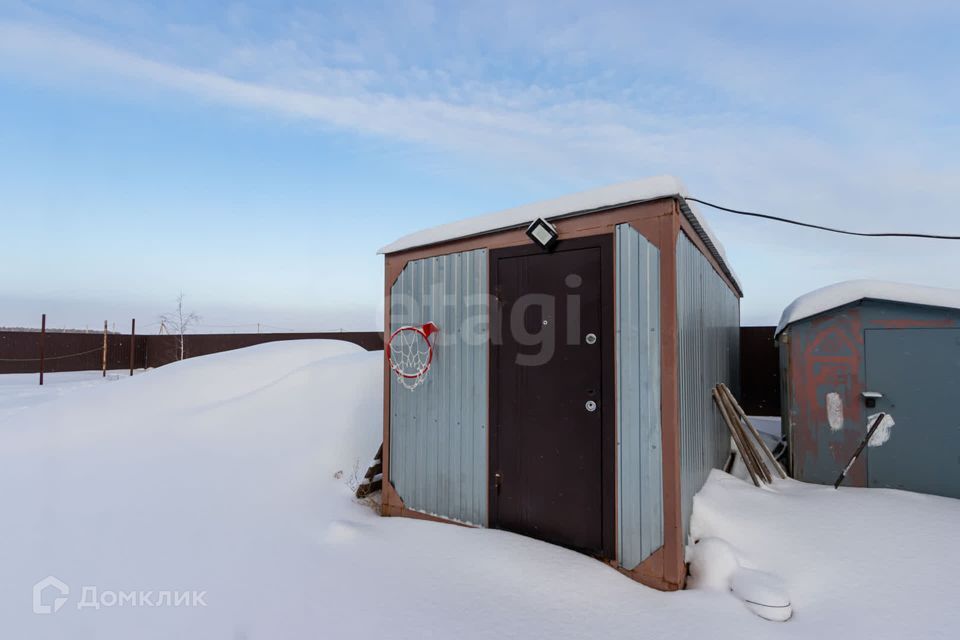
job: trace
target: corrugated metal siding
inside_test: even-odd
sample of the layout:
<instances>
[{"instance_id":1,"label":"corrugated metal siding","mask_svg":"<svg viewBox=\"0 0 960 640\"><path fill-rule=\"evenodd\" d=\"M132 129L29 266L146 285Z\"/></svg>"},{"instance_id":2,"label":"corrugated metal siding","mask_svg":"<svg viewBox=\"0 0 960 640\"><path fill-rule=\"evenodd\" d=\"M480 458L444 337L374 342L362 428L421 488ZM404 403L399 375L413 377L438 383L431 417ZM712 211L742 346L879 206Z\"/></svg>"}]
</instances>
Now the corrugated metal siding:
<instances>
[{"instance_id":1,"label":"corrugated metal siding","mask_svg":"<svg viewBox=\"0 0 960 640\"><path fill-rule=\"evenodd\" d=\"M391 332L404 325L419 325L432 320L441 330L433 338L434 356L430 371L423 384L411 392L393 379L391 387L390 452L390 480L408 508L465 522L485 526L487 522L488 326L488 261L485 249L411 261L391 288Z\"/></svg>"},{"instance_id":2,"label":"corrugated metal siding","mask_svg":"<svg viewBox=\"0 0 960 640\"><path fill-rule=\"evenodd\" d=\"M719 382L725 382L736 394L739 377L739 299L713 269L709 262L682 232L677 243L677 291L681 458L681 505L685 537L688 532L694 494L702 487L711 469L722 467L730 449L729 434L712 400L711 388Z\"/></svg>"},{"instance_id":3,"label":"corrugated metal siding","mask_svg":"<svg viewBox=\"0 0 960 640\"><path fill-rule=\"evenodd\" d=\"M629 225L618 225L616 233L617 390L619 531L618 536L619 559L622 566L632 570L663 544L662 460L661 435L660 322L660 251Z\"/></svg>"}]
</instances>

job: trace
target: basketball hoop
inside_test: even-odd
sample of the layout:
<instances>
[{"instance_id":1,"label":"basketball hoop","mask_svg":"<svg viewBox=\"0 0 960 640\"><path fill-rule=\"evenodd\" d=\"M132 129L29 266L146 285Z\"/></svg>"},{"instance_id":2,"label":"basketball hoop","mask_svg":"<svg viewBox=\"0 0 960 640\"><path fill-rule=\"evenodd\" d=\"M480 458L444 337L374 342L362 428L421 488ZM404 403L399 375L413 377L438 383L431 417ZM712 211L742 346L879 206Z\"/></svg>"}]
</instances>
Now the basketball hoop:
<instances>
[{"instance_id":1,"label":"basketball hoop","mask_svg":"<svg viewBox=\"0 0 960 640\"><path fill-rule=\"evenodd\" d=\"M422 383L431 366L433 355L433 347L430 341L430 336L440 330L433 322L428 322L420 327L408 326L400 327L391 335L386 348L391 368L400 384L412 391Z\"/></svg>"}]
</instances>

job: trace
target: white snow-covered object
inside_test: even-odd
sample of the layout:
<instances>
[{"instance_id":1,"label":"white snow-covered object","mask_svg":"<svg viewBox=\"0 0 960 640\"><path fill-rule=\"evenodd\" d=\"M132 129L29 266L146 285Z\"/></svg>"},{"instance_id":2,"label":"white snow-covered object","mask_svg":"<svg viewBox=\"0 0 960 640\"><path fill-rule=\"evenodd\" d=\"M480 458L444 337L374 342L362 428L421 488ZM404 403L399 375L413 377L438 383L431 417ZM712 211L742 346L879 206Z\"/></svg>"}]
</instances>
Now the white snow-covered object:
<instances>
[{"instance_id":1,"label":"white snow-covered object","mask_svg":"<svg viewBox=\"0 0 960 640\"><path fill-rule=\"evenodd\" d=\"M552 220L583 215L617 207L665 198L676 198L680 204L681 211L727 274L740 289L740 283L727 261L724 249L698 209L684 198L688 195L687 189L680 180L672 176L657 176L607 186L464 219L423 230L404 236L379 250L378 254L389 254L414 248L526 226L538 218Z\"/></svg>"},{"instance_id":2,"label":"white snow-covered object","mask_svg":"<svg viewBox=\"0 0 960 640\"><path fill-rule=\"evenodd\" d=\"M931 287L921 285L864 279L842 282L818 289L798 297L784 310L775 333L779 335L786 327L795 322L844 305L867 299L889 301L946 308L960 309L960 290Z\"/></svg>"},{"instance_id":3,"label":"white snow-covered object","mask_svg":"<svg viewBox=\"0 0 960 640\"><path fill-rule=\"evenodd\" d=\"M688 588L729 592L732 577L741 567L739 558L733 547L721 538L709 537L698 541L692 547L688 547L689 553L689 569Z\"/></svg>"},{"instance_id":4,"label":"white snow-covered object","mask_svg":"<svg viewBox=\"0 0 960 640\"><path fill-rule=\"evenodd\" d=\"M893 417L889 414L885 413L876 430L868 442L868 446L873 447L879 447L886 443L890 439L892 427L896 425ZM871 414L867 420L867 429L869 429L879 414Z\"/></svg>"},{"instance_id":5,"label":"white snow-covered object","mask_svg":"<svg viewBox=\"0 0 960 640\"><path fill-rule=\"evenodd\" d=\"M792 615L792 603L782 580L773 574L742 566L740 557L732 545L718 537L704 537L688 548L689 576L687 585L690 589L731 592L743 601L747 608L760 617L772 621L787 621Z\"/></svg>"},{"instance_id":6,"label":"white snow-covered object","mask_svg":"<svg viewBox=\"0 0 960 640\"><path fill-rule=\"evenodd\" d=\"M828 423L832 431L838 431L842 429L844 424L844 411L842 397L836 392L830 392L826 394L826 406L828 419Z\"/></svg>"},{"instance_id":7,"label":"white snow-covered object","mask_svg":"<svg viewBox=\"0 0 960 640\"><path fill-rule=\"evenodd\" d=\"M740 598L753 613L767 620L782 622L790 619L793 613L791 601L782 580L776 576L766 572L745 568L740 568L731 576L730 587L731 591Z\"/></svg>"}]
</instances>

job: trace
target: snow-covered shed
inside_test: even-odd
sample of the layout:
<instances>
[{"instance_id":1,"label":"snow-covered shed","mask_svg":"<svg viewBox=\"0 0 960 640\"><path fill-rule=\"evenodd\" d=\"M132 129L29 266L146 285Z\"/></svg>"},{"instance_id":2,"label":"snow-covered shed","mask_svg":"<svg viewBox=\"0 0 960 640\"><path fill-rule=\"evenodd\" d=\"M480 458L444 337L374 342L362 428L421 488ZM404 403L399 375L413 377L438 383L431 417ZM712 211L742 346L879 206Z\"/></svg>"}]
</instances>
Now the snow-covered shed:
<instances>
[{"instance_id":1,"label":"snow-covered shed","mask_svg":"<svg viewBox=\"0 0 960 640\"><path fill-rule=\"evenodd\" d=\"M684 547L693 498L712 468L722 465L729 451L729 437L711 400L711 387L720 382L737 387L740 287L721 246L676 179L660 177L619 184L451 223L407 236L380 250L385 256L386 326L382 513L509 530L589 553L647 584L663 589L681 588L685 578Z\"/></svg>"},{"instance_id":2,"label":"snow-covered shed","mask_svg":"<svg viewBox=\"0 0 960 640\"><path fill-rule=\"evenodd\" d=\"M960 498L960 427L952 404L960 390L960 291L871 280L838 283L803 295L785 309L777 329L780 353L783 422L788 436L792 475L802 481L833 484L867 432L871 416L883 411L891 416L894 424L875 435L846 478L846 485L897 488Z\"/></svg>"}]
</instances>

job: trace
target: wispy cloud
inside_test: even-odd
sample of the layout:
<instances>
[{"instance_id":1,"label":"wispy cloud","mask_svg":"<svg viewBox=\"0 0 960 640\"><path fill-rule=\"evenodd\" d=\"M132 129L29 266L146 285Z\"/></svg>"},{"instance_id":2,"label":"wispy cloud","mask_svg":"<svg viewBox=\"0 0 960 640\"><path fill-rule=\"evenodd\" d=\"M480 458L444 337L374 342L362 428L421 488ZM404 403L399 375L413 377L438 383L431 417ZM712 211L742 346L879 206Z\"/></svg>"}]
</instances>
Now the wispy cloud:
<instances>
[{"instance_id":1,"label":"wispy cloud","mask_svg":"<svg viewBox=\"0 0 960 640\"><path fill-rule=\"evenodd\" d=\"M692 173L708 187L749 181L774 188L779 182L793 191L797 180L831 185L838 191L858 191L860 182L924 172L925 166L908 166L930 152L926 141L913 138L898 143L896 168L872 156L876 127L888 127L888 117L920 114L938 102L907 86L878 107L856 109L866 83L880 83L880 73L863 73L853 82L861 89L836 90L836 74L813 75L828 64L829 52L811 54L803 64L783 58L750 58L750 47L731 47L688 26L675 26L671 38L653 39L666 17L653 12L634 14L635 9L621 7L577 19L541 25L540 37L522 47L542 49L539 54L581 59L598 69L609 56L621 55L648 70L668 66L661 80L647 83L639 99L618 77L595 81L557 81L525 84L509 76L493 82L481 70L461 77L451 72L459 63L442 57L432 68L382 60L378 69L365 64L328 64L350 47L323 42L320 61L311 41L286 38L234 45L220 30L177 23L165 29L196 50L211 42L209 59L188 64L169 61L55 27L0 21L0 48L9 67L39 71L47 76L135 94L145 89L164 89L218 104L309 121L323 126L503 161L586 178L664 170ZM388 33L370 23L346 20L357 25L363 56L369 58ZM710 92L677 84L681 75L716 87L726 96L715 105L703 102ZM512 11L512 38L520 41L538 14ZM290 29L323 28L315 14L299 11ZM431 24L433 13L420 7L410 18L419 29ZM628 53L638 34L652 40ZM830 137L830 126L845 126L839 141ZM486 33L487 18L476 14L477 28ZM146 48L161 52L171 48L154 43ZM784 103L795 105L784 114L775 110ZM843 138L859 140L860 147L842 143ZM797 112L821 122L808 123ZM902 180L901 189L916 183ZM858 171L844 171L855 162Z\"/></svg>"},{"instance_id":2,"label":"wispy cloud","mask_svg":"<svg viewBox=\"0 0 960 640\"><path fill-rule=\"evenodd\" d=\"M815 3L800 11L745 0L722 10L713 2L696 2L682 9L617 2L588 9L560 0L545 7L509 2L456 7L426 2L382 4L375 16L349 2L322 14L309 8L278 12L237 5L212 22L194 23L184 17L101 10L89 17L54 18L37 10L0 23L0 68L84 91L109 90L134 101L157 92L332 129L519 170L574 188L650 173L679 173L705 197L814 220L863 227L946 229L960 194L960 164L954 151L960 139L954 118L960 97L949 55L927 56L924 42L946 47L957 19L954 3L930 3L905 14L899 3ZM734 251L765 267L743 271L747 286L767 287L766 278L789 275L803 287L831 274L852 276L880 247L821 237L813 249L802 249L782 229L721 218L716 226L727 233ZM886 262L875 261L870 275L899 275L947 285L944 267L958 268L952 250L931 245L883 244ZM110 14L124 17L120 36L103 26ZM807 262L806 277L775 262Z\"/></svg>"},{"instance_id":3,"label":"wispy cloud","mask_svg":"<svg viewBox=\"0 0 960 640\"><path fill-rule=\"evenodd\" d=\"M527 166L540 163L552 171L603 174L625 163L629 169L693 165L695 157L739 152L747 162L749 130L763 131L766 145L781 144L815 154L815 145L804 141L787 127L748 125L735 115L715 114L707 121L696 115L677 115L605 100L583 97L558 89L523 88L512 90L476 82L457 83L441 73L421 72L431 75L431 90L425 95L401 91L391 93L369 89L380 73L367 69L347 70L317 65L283 73L274 68L271 75L283 82L305 84L310 88L295 88L264 80L237 79L225 73L161 61L82 36L53 29L7 22L0 24L0 47L9 65L49 73L67 81L89 83L97 87L110 86L134 95L146 88L161 88L222 105L251 109L394 140L417 143L462 153L511 158ZM752 153L754 164L764 164L763 154Z\"/></svg>"}]
</instances>

